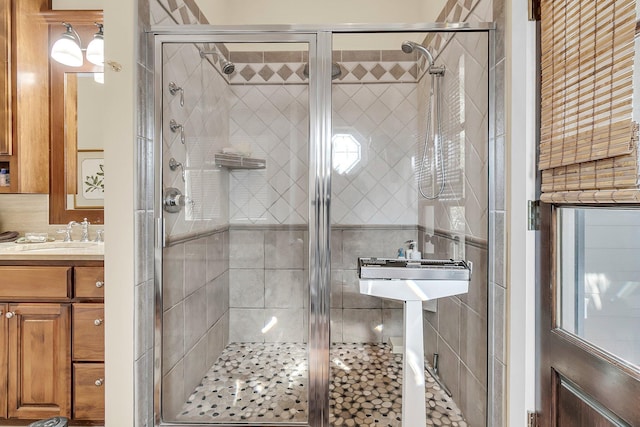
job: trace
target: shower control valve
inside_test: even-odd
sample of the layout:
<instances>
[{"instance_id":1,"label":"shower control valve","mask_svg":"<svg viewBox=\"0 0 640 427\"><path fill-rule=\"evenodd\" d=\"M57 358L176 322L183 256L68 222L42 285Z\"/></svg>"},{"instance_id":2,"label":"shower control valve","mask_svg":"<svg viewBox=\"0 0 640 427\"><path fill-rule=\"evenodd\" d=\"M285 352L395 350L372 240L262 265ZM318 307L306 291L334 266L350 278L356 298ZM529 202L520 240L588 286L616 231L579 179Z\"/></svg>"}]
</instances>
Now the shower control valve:
<instances>
[{"instance_id":1,"label":"shower control valve","mask_svg":"<svg viewBox=\"0 0 640 427\"><path fill-rule=\"evenodd\" d=\"M188 197L182 194L180 190L176 188L172 187L165 189L164 193L163 202L165 211L171 213L177 213L187 204L193 205L196 203Z\"/></svg>"}]
</instances>

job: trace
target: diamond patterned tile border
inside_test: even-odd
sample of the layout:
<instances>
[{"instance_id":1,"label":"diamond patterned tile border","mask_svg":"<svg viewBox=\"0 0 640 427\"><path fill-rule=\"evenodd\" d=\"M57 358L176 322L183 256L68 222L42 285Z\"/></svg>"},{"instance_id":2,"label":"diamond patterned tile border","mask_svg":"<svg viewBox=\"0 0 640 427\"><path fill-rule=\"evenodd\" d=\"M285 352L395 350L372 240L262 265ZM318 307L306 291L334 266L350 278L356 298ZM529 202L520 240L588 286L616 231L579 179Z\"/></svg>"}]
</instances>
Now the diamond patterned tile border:
<instances>
[{"instance_id":1,"label":"diamond patterned tile border","mask_svg":"<svg viewBox=\"0 0 640 427\"><path fill-rule=\"evenodd\" d=\"M339 64L342 74L335 80L335 84L366 82L393 83L402 82L415 82L417 74L417 67L415 62L393 62L383 63L379 62L357 63L343 63ZM241 70L229 76L229 83L233 85L258 84L307 84L308 79L304 74L304 64L280 63L254 63L240 64L236 63L236 70Z\"/></svg>"}]
</instances>

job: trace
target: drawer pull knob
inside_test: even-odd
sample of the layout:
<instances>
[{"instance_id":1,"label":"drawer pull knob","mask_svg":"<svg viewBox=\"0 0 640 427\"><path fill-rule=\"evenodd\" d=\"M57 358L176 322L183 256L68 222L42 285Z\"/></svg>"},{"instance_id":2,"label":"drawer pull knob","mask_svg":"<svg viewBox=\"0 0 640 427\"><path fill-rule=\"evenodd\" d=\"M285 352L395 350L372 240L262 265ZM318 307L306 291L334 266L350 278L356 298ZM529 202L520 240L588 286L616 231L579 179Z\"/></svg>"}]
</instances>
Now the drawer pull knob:
<instances>
[{"instance_id":1,"label":"drawer pull knob","mask_svg":"<svg viewBox=\"0 0 640 427\"><path fill-rule=\"evenodd\" d=\"M104 281L96 281L95 287L96 286L98 288L102 288L104 285Z\"/></svg>"},{"instance_id":2,"label":"drawer pull knob","mask_svg":"<svg viewBox=\"0 0 640 427\"><path fill-rule=\"evenodd\" d=\"M95 319L94 321L94 325L97 326L99 326L103 324L103 319Z\"/></svg>"},{"instance_id":3,"label":"drawer pull knob","mask_svg":"<svg viewBox=\"0 0 640 427\"><path fill-rule=\"evenodd\" d=\"M99 387L103 385L104 384L104 380L101 378L99 379L97 379L94 384L95 384L95 386Z\"/></svg>"},{"instance_id":4,"label":"drawer pull knob","mask_svg":"<svg viewBox=\"0 0 640 427\"><path fill-rule=\"evenodd\" d=\"M5 315L6 318L9 319L13 318L16 314L15 312L7 312Z\"/></svg>"}]
</instances>

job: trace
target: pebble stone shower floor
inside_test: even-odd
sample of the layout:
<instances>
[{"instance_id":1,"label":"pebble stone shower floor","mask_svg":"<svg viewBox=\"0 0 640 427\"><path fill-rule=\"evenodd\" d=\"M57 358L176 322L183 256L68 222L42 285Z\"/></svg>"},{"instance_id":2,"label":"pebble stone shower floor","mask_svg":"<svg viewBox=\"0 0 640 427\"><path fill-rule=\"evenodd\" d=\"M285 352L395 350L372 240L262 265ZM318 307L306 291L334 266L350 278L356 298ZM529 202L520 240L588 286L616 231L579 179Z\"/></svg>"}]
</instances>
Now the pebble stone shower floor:
<instances>
[{"instance_id":1,"label":"pebble stone shower floor","mask_svg":"<svg viewBox=\"0 0 640 427\"><path fill-rule=\"evenodd\" d=\"M234 343L227 346L212 368L208 372L184 405L177 421L208 422L302 422L307 420L307 359L305 344L290 344ZM401 427L402 381L402 354L392 354L389 344L333 344L331 351L330 422L332 426L363 426L367 425L395 427ZM451 398L446 395L431 376L425 370L426 388L427 425L469 427L461 412Z\"/></svg>"}]
</instances>

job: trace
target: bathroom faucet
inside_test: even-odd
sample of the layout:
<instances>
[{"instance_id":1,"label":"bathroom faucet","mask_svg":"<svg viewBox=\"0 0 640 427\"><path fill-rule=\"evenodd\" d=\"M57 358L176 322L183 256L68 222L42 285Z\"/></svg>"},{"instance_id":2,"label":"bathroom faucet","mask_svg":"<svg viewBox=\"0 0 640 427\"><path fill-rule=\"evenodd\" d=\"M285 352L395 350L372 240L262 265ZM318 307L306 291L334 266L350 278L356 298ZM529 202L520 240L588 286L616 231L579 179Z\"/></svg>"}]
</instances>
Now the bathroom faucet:
<instances>
[{"instance_id":1,"label":"bathroom faucet","mask_svg":"<svg viewBox=\"0 0 640 427\"><path fill-rule=\"evenodd\" d=\"M83 222L79 223L82 227L82 233L81 237L80 242L89 242L89 232L88 228L90 224L87 219L88 218L84 218Z\"/></svg>"},{"instance_id":2,"label":"bathroom faucet","mask_svg":"<svg viewBox=\"0 0 640 427\"><path fill-rule=\"evenodd\" d=\"M65 229L61 229L57 230L57 233L64 234L63 242L71 242L72 240L71 234L72 230L72 227L79 225L76 221L72 221L67 224L67 225Z\"/></svg>"}]
</instances>

